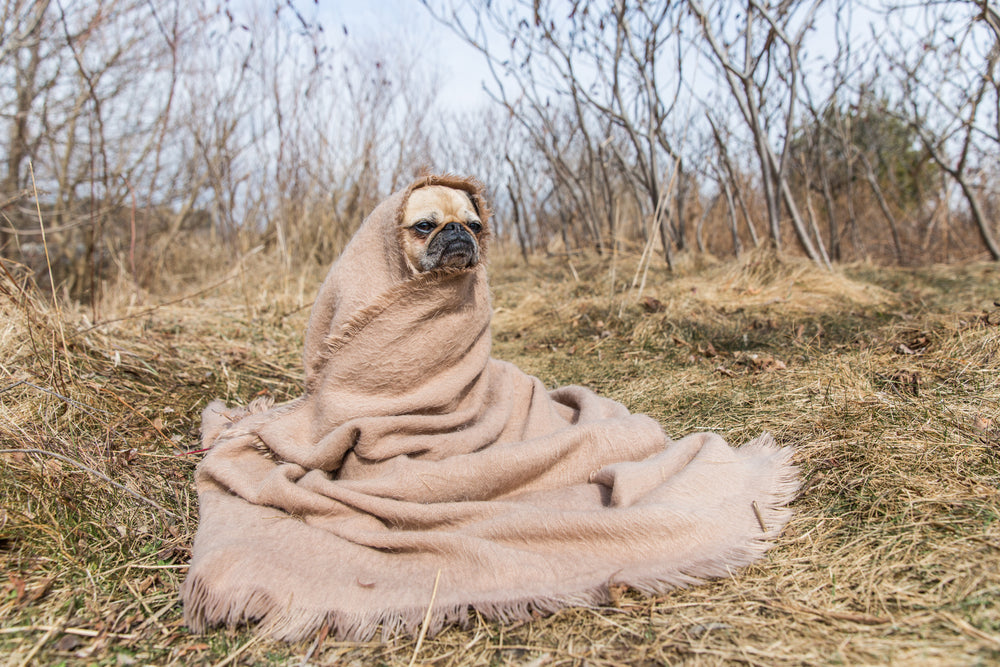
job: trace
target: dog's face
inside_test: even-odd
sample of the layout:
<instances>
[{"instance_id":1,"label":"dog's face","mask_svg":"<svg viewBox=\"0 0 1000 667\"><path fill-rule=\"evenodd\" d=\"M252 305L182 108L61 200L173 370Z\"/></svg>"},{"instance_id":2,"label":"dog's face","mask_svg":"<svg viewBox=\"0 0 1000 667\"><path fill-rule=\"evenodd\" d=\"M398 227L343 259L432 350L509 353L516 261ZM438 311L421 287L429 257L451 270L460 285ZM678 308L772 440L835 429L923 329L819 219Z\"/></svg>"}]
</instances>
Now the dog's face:
<instances>
[{"instance_id":1,"label":"dog's face","mask_svg":"<svg viewBox=\"0 0 1000 667\"><path fill-rule=\"evenodd\" d=\"M410 194L401 222L401 236L403 249L413 269L419 273L438 268L468 268L476 265L480 259L480 240L484 229L477 207L469 194L462 190L438 185L432 185L416 189Z\"/></svg>"}]
</instances>

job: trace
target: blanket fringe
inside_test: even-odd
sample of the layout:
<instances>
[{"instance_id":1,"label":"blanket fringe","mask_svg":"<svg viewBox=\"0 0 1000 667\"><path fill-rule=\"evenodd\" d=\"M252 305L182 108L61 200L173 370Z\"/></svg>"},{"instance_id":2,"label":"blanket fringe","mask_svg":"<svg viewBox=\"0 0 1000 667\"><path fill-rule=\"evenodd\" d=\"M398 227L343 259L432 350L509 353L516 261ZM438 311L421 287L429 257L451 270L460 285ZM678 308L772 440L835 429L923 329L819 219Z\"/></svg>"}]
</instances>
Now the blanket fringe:
<instances>
[{"instance_id":1,"label":"blanket fringe","mask_svg":"<svg viewBox=\"0 0 1000 667\"><path fill-rule=\"evenodd\" d=\"M352 613L342 610L318 611L298 609L277 602L257 592L235 597L222 596L213 592L199 578L189 578L185 583L185 622L192 631L202 633L217 625L235 626L256 624L255 632L277 640L293 642L311 638L325 623L329 626L331 636L347 641L370 641L380 628L384 639L400 636L417 636L427 612L426 608L389 609L367 614ZM537 615L549 615L565 607L596 607L610 600L607 584L579 593L555 596L441 606L435 606L431 611L427 637L433 636L449 625L468 627L472 611L487 619L505 624L533 618Z\"/></svg>"}]
</instances>

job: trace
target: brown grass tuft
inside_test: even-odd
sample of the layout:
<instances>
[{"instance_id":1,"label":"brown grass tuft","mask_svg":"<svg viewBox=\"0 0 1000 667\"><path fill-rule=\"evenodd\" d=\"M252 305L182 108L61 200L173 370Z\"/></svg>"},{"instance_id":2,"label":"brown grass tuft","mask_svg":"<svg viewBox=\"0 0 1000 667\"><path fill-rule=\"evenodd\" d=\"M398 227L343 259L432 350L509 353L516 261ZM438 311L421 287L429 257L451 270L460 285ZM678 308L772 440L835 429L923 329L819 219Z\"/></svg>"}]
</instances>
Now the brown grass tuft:
<instances>
[{"instance_id":1,"label":"brown grass tuft","mask_svg":"<svg viewBox=\"0 0 1000 667\"><path fill-rule=\"evenodd\" d=\"M755 252L734 263L679 263L673 275L654 262L641 294L631 283L638 260L635 256L533 258L530 267L501 256L492 266L495 297L494 353L555 385L580 382L659 419L671 435L709 428L738 443L770 429L783 444L796 443L805 481L796 516L780 543L762 562L727 579L649 599L621 590L606 609L568 609L551 617L506 627L477 620L467 629L451 628L417 646L412 638L368 645L321 640L289 646L256 640L243 629L193 636L182 626L177 597L198 515L191 485L199 411L212 397L242 404L265 392L282 401L301 393L300 355L308 305L323 274L320 269L292 273L260 252L246 255L234 272L178 281L163 293L137 295L127 282L100 306L105 323L92 322L93 312L63 304L64 348L54 307L9 263L0 275L0 470L1 651L11 664L335 664L581 664L988 664L1000 660L1000 310L1000 273L992 263L907 270L856 265L826 273L800 262Z\"/></svg>"}]
</instances>

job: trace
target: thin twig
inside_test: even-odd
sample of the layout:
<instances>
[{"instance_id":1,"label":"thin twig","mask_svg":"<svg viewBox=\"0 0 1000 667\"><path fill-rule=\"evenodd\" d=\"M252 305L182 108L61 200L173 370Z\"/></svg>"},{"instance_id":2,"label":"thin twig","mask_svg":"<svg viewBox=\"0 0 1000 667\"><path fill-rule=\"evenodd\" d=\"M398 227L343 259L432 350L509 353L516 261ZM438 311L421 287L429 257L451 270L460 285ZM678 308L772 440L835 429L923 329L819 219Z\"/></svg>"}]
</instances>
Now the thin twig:
<instances>
[{"instance_id":1,"label":"thin twig","mask_svg":"<svg viewBox=\"0 0 1000 667\"><path fill-rule=\"evenodd\" d=\"M37 324L34 314L33 308L29 308L27 288L28 281L27 280L19 284L7 267L7 261L0 260L0 267L7 278L19 293L18 299L14 299L14 295L3 291L24 313L28 322L27 331L31 346L32 352L42 366L42 358L37 345L35 336L34 329ZM34 299L31 300L36 311L38 306L34 306Z\"/></svg>"},{"instance_id":2,"label":"thin twig","mask_svg":"<svg viewBox=\"0 0 1000 667\"><path fill-rule=\"evenodd\" d=\"M762 514L756 501L752 501L752 508L762 532L767 533L766 525L763 519Z\"/></svg>"},{"instance_id":3,"label":"thin twig","mask_svg":"<svg viewBox=\"0 0 1000 667\"><path fill-rule=\"evenodd\" d=\"M48 640L54 635L57 630L57 626L50 626L46 632L34 645L25 657L21 660L19 667L24 667L29 664L37 653Z\"/></svg>"},{"instance_id":4,"label":"thin twig","mask_svg":"<svg viewBox=\"0 0 1000 667\"><path fill-rule=\"evenodd\" d=\"M1000 649L1000 635L996 635L985 632L977 628L961 618L949 612L942 611L937 614L956 626L962 633L986 643L993 649Z\"/></svg>"},{"instance_id":5,"label":"thin twig","mask_svg":"<svg viewBox=\"0 0 1000 667\"><path fill-rule=\"evenodd\" d=\"M49 394L58 398L82 410L95 418L99 417L95 412L85 405L48 388L37 385L29 381L21 380L0 389L0 394L21 385L25 385ZM110 412L97 408L93 408L107 415L111 415Z\"/></svg>"},{"instance_id":6,"label":"thin twig","mask_svg":"<svg viewBox=\"0 0 1000 667\"><path fill-rule=\"evenodd\" d=\"M793 613L804 613L823 618L845 621L867 625L882 625L892 623L892 619L888 617L873 616L869 614L832 610L817 609L798 604L772 601L763 601L765 605Z\"/></svg>"},{"instance_id":7,"label":"thin twig","mask_svg":"<svg viewBox=\"0 0 1000 667\"><path fill-rule=\"evenodd\" d=\"M22 626L16 626L0 628L0 635L17 634L32 632L51 631L59 631L65 634L91 638L100 637L107 637L128 640L134 640L139 637L134 633L127 634L106 632L106 630L97 630L88 628L76 627L68 627L62 628L56 625L24 625Z\"/></svg>"},{"instance_id":8,"label":"thin twig","mask_svg":"<svg viewBox=\"0 0 1000 667\"><path fill-rule=\"evenodd\" d=\"M14 234L18 236L35 236L43 234L43 231L30 229L23 229L7 226L0 226L0 232L4 232L10 234ZM46 231L53 233L68 231L85 225L88 221L82 218L81 220L57 226L51 227Z\"/></svg>"},{"instance_id":9,"label":"thin twig","mask_svg":"<svg viewBox=\"0 0 1000 667\"><path fill-rule=\"evenodd\" d=\"M178 453L173 456L178 457L186 456L194 454L203 453L209 451L212 447L207 447L198 449Z\"/></svg>"},{"instance_id":10,"label":"thin twig","mask_svg":"<svg viewBox=\"0 0 1000 667\"><path fill-rule=\"evenodd\" d=\"M20 298L23 303L18 303L15 301L21 308L27 310L23 302L26 295L26 284L19 284L18 282L8 269L5 261L0 261L0 268L2 268L4 274L14 287L18 289ZM8 294L8 296L13 296Z\"/></svg>"},{"instance_id":11,"label":"thin twig","mask_svg":"<svg viewBox=\"0 0 1000 667\"><path fill-rule=\"evenodd\" d=\"M69 351L66 343L66 339L63 322L63 317L60 304L56 294L56 289L49 253L35 180L32 161L29 158L28 165L32 183L32 187L46 260L53 302L57 315L58 326L63 349L64 359L66 363L67 372L71 381L73 380L72 365L69 358Z\"/></svg>"},{"instance_id":12,"label":"thin twig","mask_svg":"<svg viewBox=\"0 0 1000 667\"><path fill-rule=\"evenodd\" d=\"M113 480L106 475L83 464L67 456L42 449L32 448L30 449L0 449L0 454L11 453L36 454L48 456L56 458L79 468L107 482L117 488L126 492L135 498L148 504L166 515L180 520L180 516L166 509L151 499L144 496L136 492Z\"/></svg>"},{"instance_id":13,"label":"thin twig","mask_svg":"<svg viewBox=\"0 0 1000 667\"><path fill-rule=\"evenodd\" d=\"M141 413L133 406L118 395L106 387L102 386L97 386L98 390L109 394L113 397L137 417L143 419L168 443L172 445L177 444L168 437L156 423L147 416Z\"/></svg>"},{"instance_id":14,"label":"thin twig","mask_svg":"<svg viewBox=\"0 0 1000 667\"><path fill-rule=\"evenodd\" d=\"M330 626L329 620L326 620L320 628L313 642L307 652L303 657L299 664L299 667L306 667L317 649L325 640L329 634Z\"/></svg>"},{"instance_id":15,"label":"thin twig","mask_svg":"<svg viewBox=\"0 0 1000 667\"><path fill-rule=\"evenodd\" d=\"M227 656L226 658L219 662L214 664L213 667L223 667L234 661L251 646L261 639L261 635L256 635L237 649L237 650Z\"/></svg>"},{"instance_id":16,"label":"thin twig","mask_svg":"<svg viewBox=\"0 0 1000 667\"><path fill-rule=\"evenodd\" d=\"M139 297L139 288L135 260L136 234L136 196L131 184L123 174L122 177L131 195L132 202L130 216L130 236L129 259L132 276L134 293Z\"/></svg>"},{"instance_id":17,"label":"thin twig","mask_svg":"<svg viewBox=\"0 0 1000 667\"><path fill-rule=\"evenodd\" d=\"M137 602L143 609L146 615L146 619L140 627L144 626L149 623L155 623L159 628L162 634L166 634L170 631L159 622L160 615L176 604L177 600L172 600L169 606L160 609L159 613L154 612L143 598L141 593L137 591L127 577L123 577L122 581L134 597Z\"/></svg>"},{"instance_id":18,"label":"thin twig","mask_svg":"<svg viewBox=\"0 0 1000 667\"><path fill-rule=\"evenodd\" d=\"M420 632L417 639L413 654L409 663L409 667L413 667L427 632L431 618L434 601L435 601L441 574L440 567L437 572L429 604L423 620Z\"/></svg>"},{"instance_id":19,"label":"thin twig","mask_svg":"<svg viewBox=\"0 0 1000 667\"><path fill-rule=\"evenodd\" d=\"M71 334L71 338L75 337L101 327L114 323L143 317L163 307L176 304L205 294L240 276L239 268L231 270L224 278L200 290L146 308L139 312L98 322L88 327L77 330ZM238 260L241 263L251 256L261 251L264 246L257 246Z\"/></svg>"}]
</instances>

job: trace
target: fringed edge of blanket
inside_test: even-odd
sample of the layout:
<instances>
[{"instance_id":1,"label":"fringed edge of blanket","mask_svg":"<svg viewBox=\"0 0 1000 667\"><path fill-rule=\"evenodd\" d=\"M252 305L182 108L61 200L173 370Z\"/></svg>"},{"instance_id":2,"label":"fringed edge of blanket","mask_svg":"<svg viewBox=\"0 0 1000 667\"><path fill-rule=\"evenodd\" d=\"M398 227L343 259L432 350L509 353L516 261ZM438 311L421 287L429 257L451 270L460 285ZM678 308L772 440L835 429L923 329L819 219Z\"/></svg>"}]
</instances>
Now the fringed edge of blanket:
<instances>
[{"instance_id":1,"label":"fringed edge of blanket","mask_svg":"<svg viewBox=\"0 0 1000 667\"><path fill-rule=\"evenodd\" d=\"M331 637L349 641L370 641L381 628L383 639L404 635L417 636L427 616L427 607L381 610L368 613L358 613L341 610L320 611L300 609L277 603L265 594L251 592L243 596L222 599L197 579L185 581L185 622L193 632L202 633L217 625L232 627L256 622L255 632L269 638L289 642L305 640L326 626ZM607 585L574 594L544 597L528 597L498 602L482 602L471 604L433 605L428 621L427 636L434 636L450 624L467 628L471 615L478 613L485 618L506 624L521 620L529 620L538 615L549 615L565 607L593 607L610 600Z\"/></svg>"},{"instance_id":2,"label":"fringed edge of blanket","mask_svg":"<svg viewBox=\"0 0 1000 667\"><path fill-rule=\"evenodd\" d=\"M747 455L761 449L773 458L777 471L774 488L760 499L755 510L761 523L761 534L740 545L735 545L716 557L679 569L668 562L647 563L620 571L606 581L577 592L542 596L526 596L502 600L431 606L426 636L433 636L450 624L467 627L471 611L489 620L507 623L531 619L537 614L548 615L567 607L597 607L610 601L610 586L624 585L650 596L662 594L669 590L699 584L706 579L730 576L734 570L748 566L762 557L780 534L794 512L787 505L796 498L799 488L798 468L791 463L795 450L791 447L779 448L770 434L766 433L738 449ZM350 641L370 641L381 627L383 638L418 634L428 613L427 606L358 613L334 609L324 611L296 608L292 599L282 602L259 590L233 596L220 595L196 574L185 579L181 591L186 625L195 632L201 633L216 625L235 626L257 622L255 630L260 634L280 641L295 642L310 638L326 625L331 636Z\"/></svg>"}]
</instances>

